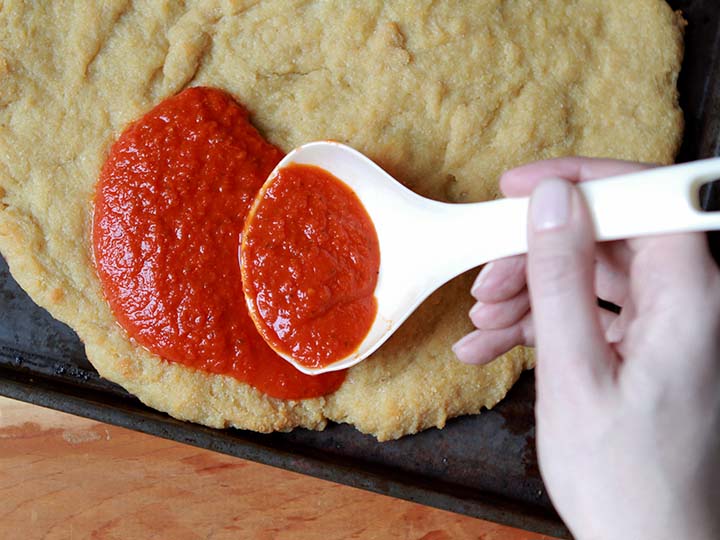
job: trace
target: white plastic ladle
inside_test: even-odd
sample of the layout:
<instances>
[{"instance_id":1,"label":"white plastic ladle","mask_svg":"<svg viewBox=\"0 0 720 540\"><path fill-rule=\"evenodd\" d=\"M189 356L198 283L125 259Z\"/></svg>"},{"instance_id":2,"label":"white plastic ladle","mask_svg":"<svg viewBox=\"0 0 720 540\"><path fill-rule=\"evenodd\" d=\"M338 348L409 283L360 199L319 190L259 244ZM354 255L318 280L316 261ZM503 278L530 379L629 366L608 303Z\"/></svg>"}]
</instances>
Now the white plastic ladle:
<instances>
[{"instance_id":1,"label":"white plastic ladle","mask_svg":"<svg viewBox=\"0 0 720 540\"><path fill-rule=\"evenodd\" d=\"M323 368L307 368L286 354L277 352L303 373L314 374L348 368L360 362L381 346L431 293L455 276L489 261L527 252L526 230L528 198L509 198L480 203L450 204L426 199L409 190L365 156L350 147L334 142L312 142L291 151L276 167L267 180L271 182L278 170L291 164L315 165L326 170L345 183L357 194L375 225L379 241L381 262L375 294L377 301L377 316L367 336L354 353ZM698 192L701 185L720 178L720 158L706 160L648 170L597 181L585 182L579 185L592 213L598 242L661 233L720 229L720 212L705 212L700 209ZM254 309L253 301L247 299L248 309Z\"/></svg>"}]
</instances>

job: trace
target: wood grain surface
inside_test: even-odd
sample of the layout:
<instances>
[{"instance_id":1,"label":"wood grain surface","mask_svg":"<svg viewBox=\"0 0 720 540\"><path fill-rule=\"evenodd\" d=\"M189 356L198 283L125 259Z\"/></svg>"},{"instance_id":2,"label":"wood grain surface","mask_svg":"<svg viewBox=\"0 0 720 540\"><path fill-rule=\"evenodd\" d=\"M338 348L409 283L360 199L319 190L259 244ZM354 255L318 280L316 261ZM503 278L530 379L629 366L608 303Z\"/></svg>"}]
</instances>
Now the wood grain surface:
<instances>
[{"instance_id":1,"label":"wood grain surface","mask_svg":"<svg viewBox=\"0 0 720 540\"><path fill-rule=\"evenodd\" d=\"M347 539L376 539L439 540L468 538L482 540L547 540L543 536L352 488L255 463L0 397L0 539L60 539L125 540L132 539L217 540L245 538L266 540Z\"/></svg>"}]
</instances>

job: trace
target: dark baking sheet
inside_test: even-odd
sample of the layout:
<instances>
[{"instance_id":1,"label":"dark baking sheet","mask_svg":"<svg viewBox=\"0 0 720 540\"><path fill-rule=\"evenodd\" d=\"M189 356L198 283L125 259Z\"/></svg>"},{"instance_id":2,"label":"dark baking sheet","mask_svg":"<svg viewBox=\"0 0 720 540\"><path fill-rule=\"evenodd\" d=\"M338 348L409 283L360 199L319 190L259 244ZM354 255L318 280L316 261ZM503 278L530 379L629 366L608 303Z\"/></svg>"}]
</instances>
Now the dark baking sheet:
<instances>
[{"instance_id":1,"label":"dark baking sheet","mask_svg":"<svg viewBox=\"0 0 720 540\"><path fill-rule=\"evenodd\" d=\"M532 373L526 373L498 407L481 415L451 420L443 431L434 429L397 441L381 444L346 425L331 425L322 433L299 430L286 434L263 435L239 430L216 430L181 422L146 407L116 385L100 378L86 359L81 343L71 330L34 305L9 275L5 262L0 259L0 394L186 443L393 496L560 537L570 536L549 503L540 477L535 453L533 409L534 393ZM669 2L678 9L682 9L689 23L686 35L686 57L680 82L683 109L686 116L686 134L679 161L717 155L720 147L720 77L716 77L720 39L720 17L715 0ZM713 188L704 191L704 204L713 206L718 192Z\"/></svg>"}]
</instances>

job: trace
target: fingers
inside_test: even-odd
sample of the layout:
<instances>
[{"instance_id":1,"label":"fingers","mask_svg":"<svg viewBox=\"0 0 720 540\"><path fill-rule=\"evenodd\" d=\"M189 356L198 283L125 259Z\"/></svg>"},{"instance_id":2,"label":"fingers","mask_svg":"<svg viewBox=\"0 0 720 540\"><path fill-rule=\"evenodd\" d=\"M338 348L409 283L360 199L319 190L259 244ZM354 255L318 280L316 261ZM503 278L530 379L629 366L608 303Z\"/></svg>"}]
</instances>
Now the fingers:
<instances>
[{"instance_id":1,"label":"fingers","mask_svg":"<svg viewBox=\"0 0 720 540\"><path fill-rule=\"evenodd\" d=\"M515 256L491 262L485 265L472 286L471 293L477 300L486 303L495 303L509 299L525 289L526 283L526 256Z\"/></svg>"},{"instance_id":2,"label":"fingers","mask_svg":"<svg viewBox=\"0 0 720 540\"><path fill-rule=\"evenodd\" d=\"M542 179L557 177L566 179L572 182L579 182L614 176L650 168L650 165L617 160L574 157L547 160L529 164L507 171L500 180L500 188L506 196L528 196ZM621 306L628 293L628 278L629 264L632 254L623 241L602 245L598 250L598 264L596 268L596 292L599 297L617 304ZM486 302L495 300L477 297Z\"/></svg>"},{"instance_id":3,"label":"fingers","mask_svg":"<svg viewBox=\"0 0 720 540\"><path fill-rule=\"evenodd\" d=\"M547 178L563 178L573 182L580 182L624 174L646 169L652 167L651 165L615 160L575 157L554 159L532 163L508 171L501 177L500 187L504 195L508 197L528 196L540 181Z\"/></svg>"},{"instance_id":4,"label":"fingers","mask_svg":"<svg viewBox=\"0 0 720 540\"><path fill-rule=\"evenodd\" d=\"M631 241L630 246L637 251L631 270L631 296L635 311L624 318L625 336L615 348L624 359L621 381L625 394L643 403L656 403L660 397L653 389L673 389L686 393L687 401L713 399L717 396L717 377L719 366L717 354L720 332L720 277L717 266L710 255L705 235L700 233L688 233L645 238Z\"/></svg>"},{"instance_id":5,"label":"fingers","mask_svg":"<svg viewBox=\"0 0 720 540\"><path fill-rule=\"evenodd\" d=\"M605 332L605 338L608 343L613 345L621 357L627 356L625 348L626 344L624 340L630 326L631 326L636 314L635 307L632 301L628 301L623 307L620 315L603 310L607 315L603 316L602 322Z\"/></svg>"},{"instance_id":6,"label":"fingers","mask_svg":"<svg viewBox=\"0 0 720 540\"><path fill-rule=\"evenodd\" d=\"M600 307L597 308L598 317L604 333L606 341L611 344L617 343L622 340L623 335L622 331L623 327L617 323L622 318L619 314L612 312Z\"/></svg>"},{"instance_id":7,"label":"fingers","mask_svg":"<svg viewBox=\"0 0 720 540\"><path fill-rule=\"evenodd\" d=\"M471 309L469 313L470 318L476 328L489 330L506 328L516 323L529 311L530 307L529 295L526 289L511 298L503 302L495 303L489 303L477 302Z\"/></svg>"},{"instance_id":8,"label":"fingers","mask_svg":"<svg viewBox=\"0 0 720 540\"><path fill-rule=\"evenodd\" d=\"M569 182L561 180L545 180L534 189L530 202L528 228L528 282L532 306L538 362L538 392L555 394L554 389L566 392L568 388L585 391L589 388L596 388L612 380L614 371L612 350L605 340L604 332L598 315L594 285L595 240L589 213L580 193Z\"/></svg>"},{"instance_id":9,"label":"fingers","mask_svg":"<svg viewBox=\"0 0 720 540\"><path fill-rule=\"evenodd\" d=\"M707 342L707 336L718 336L718 313L720 309L720 278L717 267L710 256L705 235L700 233L687 233L637 239L629 242L636 253L631 272L632 291L631 296L635 305L636 315L627 337L624 350L629 355L641 349L646 354L636 355L638 360L627 366L631 372L651 370L661 376L677 377L679 363L687 367L688 372L700 370L695 357L703 358L708 355L696 353L696 348ZM687 365L689 359L694 359L692 365Z\"/></svg>"},{"instance_id":10,"label":"fingers","mask_svg":"<svg viewBox=\"0 0 720 540\"><path fill-rule=\"evenodd\" d=\"M495 359L518 345L532 345L532 323L529 312L522 319L510 327L490 330L476 330L465 336L454 345L452 349L456 356L461 362L469 364L485 364Z\"/></svg>"},{"instance_id":11,"label":"fingers","mask_svg":"<svg viewBox=\"0 0 720 540\"><path fill-rule=\"evenodd\" d=\"M495 261L485 266L472 288L472 294L478 301L471 311L471 319L478 329L456 344L454 349L461 360L474 363L487 362L517 345L533 345L536 327L532 323L536 318L540 329L546 328L544 341L550 356L561 355L565 363L588 347L588 339L597 344L596 355L604 358L566 373L590 380L599 380L612 375L614 367L607 358L615 359L613 352L605 339L605 329L614 342L622 340L625 324L619 324L617 315L596 308L594 289L599 297L622 306L629 296L628 273L633 253L624 242L605 244L596 250L597 265L593 258L594 239L584 203L576 193L570 197L576 204L569 204L565 225L546 221L537 232L537 254L534 273L539 281L534 288L541 304L550 315L531 316L528 307L529 294L525 293L527 258L521 256ZM501 189L506 196L527 196L544 178L561 177L575 183L646 169L648 165L613 160L581 158L561 158L527 165L507 172L501 179ZM563 323L577 335L565 340L567 329L563 329ZM569 310L557 312L563 306Z\"/></svg>"},{"instance_id":12,"label":"fingers","mask_svg":"<svg viewBox=\"0 0 720 540\"><path fill-rule=\"evenodd\" d=\"M486 364L519 345L534 347L535 343L534 327L531 312L526 312L519 320L505 327L486 328L481 326L457 342L453 347L453 351L458 359L464 363L473 364ZM598 317L605 332L617 326L618 315L598 307L597 309Z\"/></svg>"},{"instance_id":13,"label":"fingers","mask_svg":"<svg viewBox=\"0 0 720 540\"><path fill-rule=\"evenodd\" d=\"M631 279L634 285L633 295L638 311L649 313L654 309L677 308L685 306L689 303L696 304L706 298L707 292L717 280L718 270L709 253L706 236L701 233L686 233L633 239L628 243L635 252L631 273Z\"/></svg>"},{"instance_id":14,"label":"fingers","mask_svg":"<svg viewBox=\"0 0 720 540\"><path fill-rule=\"evenodd\" d=\"M475 281L470 293L482 304L502 304L526 289L526 256L516 256L494 261L485 265ZM598 297L622 306L629 292L628 279L630 263L633 255L626 242L612 242L597 245L597 258L595 270L595 281L596 293ZM500 317L504 316L504 308L499 308L495 311Z\"/></svg>"},{"instance_id":15,"label":"fingers","mask_svg":"<svg viewBox=\"0 0 720 540\"><path fill-rule=\"evenodd\" d=\"M632 253L626 242L612 242L596 245L595 283L596 295L604 300L611 302L619 306L624 306L629 293L629 273Z\"/></svg>"}]
</instances>

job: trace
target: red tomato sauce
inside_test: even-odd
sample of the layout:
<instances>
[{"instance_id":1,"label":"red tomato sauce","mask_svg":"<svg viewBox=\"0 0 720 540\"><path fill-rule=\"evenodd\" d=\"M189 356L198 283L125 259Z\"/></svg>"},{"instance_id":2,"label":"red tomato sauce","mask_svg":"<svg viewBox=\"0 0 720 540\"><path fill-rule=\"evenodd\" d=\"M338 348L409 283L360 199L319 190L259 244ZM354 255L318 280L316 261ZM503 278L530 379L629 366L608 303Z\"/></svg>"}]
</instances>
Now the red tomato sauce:
<instances>
[{"instance_id":1,"label":"red tomato sauce","mask_svg":"<svg viewBox=\"0 0 720 540\"><path fill-rule=\"evenodd\" d=\"M377 306L374 292L377 281L380 259L379 243L373 223L359 199L349 187L326 171L317 167L293 164L282 168L252 210L243 233L242 265L245 293L253 302L251 313L261 334L275 349L291 356L302 365L315 368L325 366L350 354L357 349L367 334L376 316Z\"/></svg>"},{"instance_id":2,"label":"red tomato sauce","mask_svg":"<svg viewBox=\"0 0 720 540\"><path fill-rule=\"evenodd\" d=\"M301 399L329 394L341 386L345 373L332 373L315 377L304 375L274 353L257 332L247 311L237 257L239 237L249 208L269 173L283 156L281 151L264 140L249 122L248 113L225 92L208 88L191 88L164 101L124 131L112 147L96 187L93 232L95 262L105 295L119 323L137 343L168 361L180 363L205 372L229 375L271 396L286 399Z\"/></svg>"}]
</instances>

